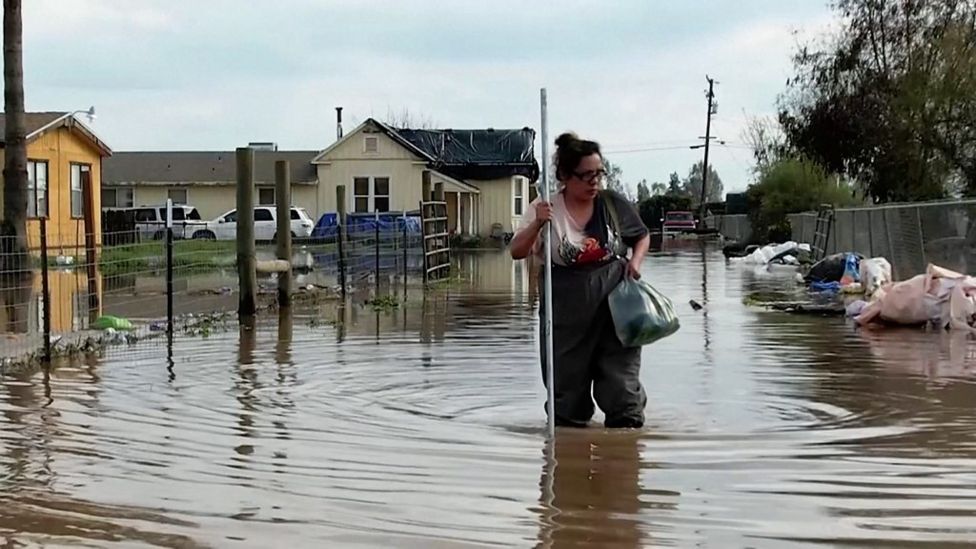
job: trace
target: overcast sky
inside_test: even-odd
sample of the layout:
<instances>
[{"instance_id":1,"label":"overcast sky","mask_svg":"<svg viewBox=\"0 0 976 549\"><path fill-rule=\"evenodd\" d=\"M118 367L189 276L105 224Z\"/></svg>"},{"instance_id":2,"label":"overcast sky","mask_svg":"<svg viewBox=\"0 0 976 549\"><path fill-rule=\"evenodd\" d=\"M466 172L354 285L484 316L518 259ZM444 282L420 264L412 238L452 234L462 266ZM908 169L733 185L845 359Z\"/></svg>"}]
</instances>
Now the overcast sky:
<instances>
[{"instance_id":1,"label":"overcast sky","mask_svg":"<svg viewBox=\"0 0 976 549\"><path fill-rule=\"evenodd\" d=\"M405 109L444 128L539 128L539 88L548 88L551 138L568 129L601 142L608 158L622 167L625 181L665 181L673 170L684 176L702 152L686 149L704 134L706 73L718 80L719 113L713 120L713 133L731 146L714 148L712 163L729 189L742 189L749 183L750 152L737 144L747 117L774 113L776 99L790 73L795 30L810 38L831 20L825 0L677 0L590 1L278 0L271 2L224 0L29 0L24 2L26 103L28 110L74 110L96 105L95 131L115 150L229 150L252 141L275 141L283 149L323 149L335 139L335 106L343 106L347 129L367 118ZM619 151L667 147L675 149L632 152Z\"/></svg>"}]
</instances>

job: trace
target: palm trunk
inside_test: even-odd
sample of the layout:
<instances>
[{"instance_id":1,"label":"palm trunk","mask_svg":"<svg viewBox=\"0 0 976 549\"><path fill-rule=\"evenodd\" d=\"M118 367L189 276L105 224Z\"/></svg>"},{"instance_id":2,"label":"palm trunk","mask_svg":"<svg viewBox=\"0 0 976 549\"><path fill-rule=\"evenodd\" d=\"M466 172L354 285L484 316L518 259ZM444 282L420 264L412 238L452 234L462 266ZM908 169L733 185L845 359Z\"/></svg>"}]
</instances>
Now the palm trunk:
<instances>
[{"instance_id":1,"label":"palm trunk","mask_svg":"<svg viewBox=\"0 0 976 549\"><path fill-rule=\"evenodd\" d=\"M26 130L24 109L23 62L22 54L23 42L21 0L4 0L3 27L4 65L5 155L3 197L3 220L0 226L1 253L0 268L7 272L21 272L27 269L27 177Z\"/></svg>"}]
</instances>

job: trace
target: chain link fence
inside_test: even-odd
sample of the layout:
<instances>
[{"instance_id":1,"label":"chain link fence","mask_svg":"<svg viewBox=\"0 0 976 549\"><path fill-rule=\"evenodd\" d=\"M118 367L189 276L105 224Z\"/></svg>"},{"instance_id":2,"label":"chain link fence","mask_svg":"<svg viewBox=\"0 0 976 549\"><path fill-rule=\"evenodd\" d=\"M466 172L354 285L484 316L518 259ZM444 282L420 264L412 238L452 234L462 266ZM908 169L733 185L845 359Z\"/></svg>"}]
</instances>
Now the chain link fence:
<instances>
[{"instance_id":1,"label":"chain link fence","mask_svg":"<svg viewBox=\"0 0 976 549\"><path fill-rule=\"evenodd\" d=\"M14 271L13 240L0 238L0 371L17 364L164 335L168 324L168 300L172 298L174 331L187 329L225 313L236 312L239 297L235 240L174 239L168 264L168 241L134 231L101 232L88 240L92 245L74 244L76 235L63 239L52 233L53 225L42 240L37 231L29 232L27 265ZM341 262L337 233L293 241L291 261L295 292L331 298L340 294L339 280L345 279L346 287L377 293L390 292L392 285L423 281L424 259L420 231L408 230L402 225L361 224L346 229ZM259 291L272 302L277 290L277 274L258 274ZM276 258L274 244L258 245L257 260Z\"/></svg>"},{"instance_id":2,"label":"chain link fence","mask_svg":"<svg viewBox=\"0 0 976 549\"><path fill-rule=\"evenodd\" d=\"M976 264L976 200L959 200L887 205L859 208L834 209L834 220L827 240L826 253L857 252L869 257L885 257L891 262L895 278L903 280L924 272L928 264L932 263L967 274ZM789 215L794 241L812 243L814 239L817 216L815 212Z\"/></svg>"}]
</instances>

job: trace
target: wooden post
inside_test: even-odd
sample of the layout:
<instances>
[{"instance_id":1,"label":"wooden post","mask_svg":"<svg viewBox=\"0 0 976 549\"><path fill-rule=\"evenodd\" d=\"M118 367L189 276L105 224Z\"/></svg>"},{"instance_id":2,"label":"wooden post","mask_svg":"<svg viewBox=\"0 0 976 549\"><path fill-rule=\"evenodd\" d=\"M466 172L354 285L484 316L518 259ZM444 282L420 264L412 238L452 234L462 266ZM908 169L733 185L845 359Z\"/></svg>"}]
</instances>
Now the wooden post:
<instances>
[{"instance_id":1,"label":"wooden post","mask_svg":"<svg viewBox=\"0 0 976 549\"><path fill-rule=\"evenodd\" d=\"M426 202L432 200L431 187L431 174L429 170L424 170L422 173L422 195L421 202Z\"/></svg>"},{"instance_id":2,"label":"wooden post","mask_svg":"<svg viewBox=\"0 0 976 549\"><path fill-rule=\"evenodd\" d=\"M285 160L278 160L275 165L277 213L277 233L276 250L278 259L287 261L291 266L292 252L290 180L289 162ZM291 303L292 283L291 268L287 271L278 273L278 303L280 307L288 307Z\"/></svg>"},{"instance_id":3,"label":"wooden post","mask_svg":"<svg viewBox=\"0 0 976 549\"><path fill-rule=\"evenodd\" d=\"M254 151L249 147L240 147L236 149L237 171L237 197L236 201L237 223L237 258L240 289L238 317L253 317L256 313L256 299L257 291L254 222L254 192L253 169Z\"/></svg>"},{"instance_id":4,"label":"wooden post","mask_svg":"<svg viewBox=\"0 0 976 549\"><path fill-rule=\"evenodd\" d=\"M444 188L444 184L441 182L439 182L434 185L434 192L433 201L441 202L445 201Z\"/></svg>"},{"instance_id":5,"label":"wooden post","mask_svg":"<svg viewBox=\"0 0 976 549\"><path fill-rule=\"evenodd\" d=\"M83 194L83 223L85 235L86 259L88 286L89 320L94 323L100 314L100 309L98 291L97 268L96 231L94 200L90 167L89 171L80 171Z\"/></svg>"},{"instance_id":6,"label":"wooden post","mask_svg":"<svg viewBox=\"0 0 976 549\"><path fill-rule=\"evenodd\" d=\"M341 294L345 297L346 289L345 263L344 250L345 231L346 217L346 197L344 185L337 185L336 190L337 218L337 257L338 277Z\"/></svg>"}]
</instances>

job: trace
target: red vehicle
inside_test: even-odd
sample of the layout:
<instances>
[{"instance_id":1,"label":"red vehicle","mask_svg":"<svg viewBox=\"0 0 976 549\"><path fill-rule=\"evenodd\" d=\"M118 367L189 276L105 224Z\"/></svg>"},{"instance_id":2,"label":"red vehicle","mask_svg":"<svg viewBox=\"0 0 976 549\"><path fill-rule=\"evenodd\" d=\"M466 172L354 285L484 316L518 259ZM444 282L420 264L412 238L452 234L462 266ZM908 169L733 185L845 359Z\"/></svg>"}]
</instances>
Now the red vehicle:
<instances>
[{"instance_id":1,"label":"red vehicle","mask_svg":"<svg viewBox=\"0 0 976 549\"><path fill-rule=\"evenodd\" d=\"M696 231L697 226L693 212L687 211L670 211L665 213L662 223L662 233L665 235L672 235Z\"/></svg>"}]
</instances>

